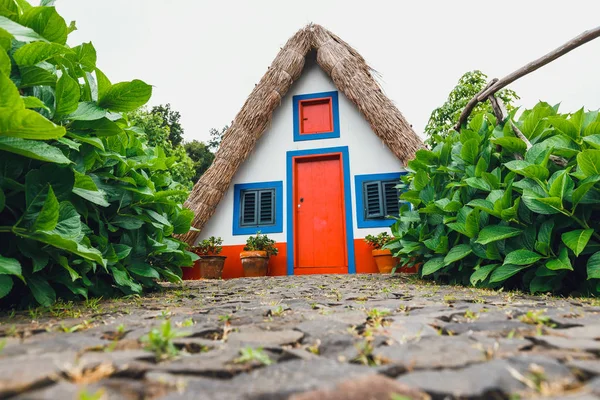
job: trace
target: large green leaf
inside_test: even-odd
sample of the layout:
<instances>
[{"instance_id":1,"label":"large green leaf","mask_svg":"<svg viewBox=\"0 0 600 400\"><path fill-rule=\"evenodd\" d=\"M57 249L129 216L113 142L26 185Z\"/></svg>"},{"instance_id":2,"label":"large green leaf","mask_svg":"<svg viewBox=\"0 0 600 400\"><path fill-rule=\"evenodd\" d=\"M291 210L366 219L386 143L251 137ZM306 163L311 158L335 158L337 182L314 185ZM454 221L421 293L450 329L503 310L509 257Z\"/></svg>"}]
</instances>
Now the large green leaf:
<instances>
[{"instance_id":1,"label":"large green leaf","mask_svg":"<svg viewBox=\"0 0 600 400\"><path fill-rule=\"evenodd\" d=\"M73 193L93 203L103 207L108 207L110 204L106 199L104 192L98 189L92 178L84 174L75 171L75 183L73 189Z\"/></svg>"},{"instance_id":2,"label":"large green leaf","mask_svg":"<svg viewBox=\"0 0 600 400\"><path fill-rule=\"evenodd\" d=\"M32 29L25 26L19 24L3 16L0 16L0 28L4 30L13 36L17 40L28 43L34 41L40 40L44 41L46 40Z\"/></svg>"},{"instance_id":3,"label":"large green leaf","mask_svg":"<svg viewBox=\"0 0 600 400\"><path fill-rule=\"evenodd\" d=\"M78 63L84 66L86 70L91 72L95 70L96 65L97 57L96 51L94 47L91 42L89 43L84 43L81 45L71 48L72 52L66 56L69 60L73 62Z\"/></svg>"},{"instance_id":4,"label":"large green leaf","mask_svg":"<svg viewBox=\"0 0 600 400\"><path fill-rule=\"evenodd\" d=\"M57 78L55 74L45 69L35 66L30 67L20 67L21 77L20 88L28 88L38 86L48 86L52 87L56 86Z\"/></svg>"},{"instance_id":5,"label":"large green leaf","mask_svg":"<svg viewBox=\"0 0 600 400\"><path fill-rule=\"evenodd\" d=\"M461 151L461 157L466 163L474 165L477 159L479 151L479 141L476 139L470 139L463 143Z\"/></svg>"},{"instance_id":6,"label":"large green leaf","mask_svg":"<svg viewBox=\"0 0 600 400\"><path fill-rule=\"evenodd\" d=\"M529 265L534 263L540 260L542 256L536 253L529 250L523 249L519 249L521 250L516 250L506 255L506 257L504 261L504 265L508 264L519 265Z\"/></svg>"},{"instance_id":7,"label":"large green leaf","mask_svg":"<svg viewBox=\"0 0 600 400\"><path fill-rule=\"evenodd\" d=\"M595 252L589 259L587 263L587 279L600 279L600 252Z\"/></svg>"},{"instance_id":8,"label":"large green leaf","mask_svg":"<svg viewBox=\"0 0 600 400\"><path fill-rule=\"evenodd\" d=\"M68 32L68 28L65 21L56 11L54 7L32 7L21 16L20 21L22 24L32 29L44 38L51 42L62 44L66 44Z\"/></svg>"},{"instance_id":9,"label":"large green leaf","mask_svg":"<svg viewBox=\"0 0 600 400\"><path fill-rule=\"evenodd\" d=\"M99 106L109 109L113 111L122 112L133 111L147 103L152 94L152 87L140 80L136 80L129 82L123 82L110 86L103 95L100 95L100 87L99 90Z\"/></svg>"},{"instance_id":10,"label":"large green leaf","mask_svg":"<svg viewBox=\"0 0 600 400\"><path fill-rule=\"evenodd\" d=\"M14 258L8 258L0 255L0 275L9 275L22 276L22 270L20 262Z\"/></svg>"},{"instance_id":11,"label":"large green leaf","mask_svg":"<svg viewBox=\"0 0 600 400\"><path fill-rule=\"evenodd\" d=\"M548 169L543 166L530 163L524 160L514 160L516 161L511 161L504 164L507 168L516 173L522 175L526 177L531 178L542 180L546 180L549 175Z\"/></svg>"},{"instance_id":12,"label":"large green leaf","mask_svg":"<svg viewBox=\"0 0 600 400\"><path fill-rule=\"evenodd\" d=\"M65 115L77 111L80 97L80 86L76 81L67 74L63 74L56 84L56 113L59 115Z\"/></svg>"},{"instance_id":13,"label":"large green leaf","mask_svg":"<svg viewBox=\"0 0 600 400\"><path fill-rule=\"evenodd\" d=\"M48 186L47 195L42 208L36 218L31 229L34 230L50 231L56 228L58 222L59 214L59 203L53 191L52 186Z\"/></svg>"},{"instance_id":14,"label":"large green leaf","mask_svg":"<svg viewBox=\"0 0 600 400\"><path fill-rule=\"evenodd\" d=\"M11 291L13 287L13 281L11 277L6 275L0 275L0 299L8 295Z\"/></svg>"},{"instance_id":15,"label":"large green leaf","mask_svg":"<svg viewBox=\"0 0 600 400\"><path fill-rule=\"evenodd\" d=\"M566 119L562 116L552 116L547 119L557 130L573 139L577 139L579 136L579 129L570 121Z\"/></svg>"},{"instance_id":16,"label":"large green leaf","mask_svg":"<svg viewBox=\"0 0 600 400\"><path fill-rule=\"evenodd\" d=\"M577 257L584 250L588 243L594 231L593 229L586 229L584 230L576 230L564 233L563 233L561 237L564 244L572 250Z\"/></svg>"},{"instance_id":17,"label":"large green leaf","mask_svg":"<svg viewBox=\"0 0 600 400\"><path fill-rule=\"evenodd\" d=\"M557 197L549 197L545 198L541 197L537 197L530 192L526 192L522 197L524 204L532 211L539 214L548 215L556 214L560 213L564 213L564 210L561 199Z\"/></svg>"},{"instance_id":18,"label":"large green leaf","mask_svg":"<svg viewBox=\"0 0 600 400\"><path fill-rule=\"evenodd\" d=\"M45 61L55 56L71 52L71 50L64 46L59 44L40 41L36 41L25 45L16 51L13 56L16 62L20 66L33 66L43 61Z\"/></svg>"},{"instance_id":19,"label":"large green leaf","mask_svg":"<svg viewBox=\"0 0 600 400\"><path fill-rule=\"evenodd\" d=\"M66 117L66 119L73 120L83 121L87 121L98 120L106 116L106 110L100 107L94 102L82 102L77 104L77 108L74 112Z\"/></svg>"},{"instance_id":20,"label":"large green leaf","mask_svg":"<svg viewBox=\"0 0 600 400\"><path fill-rule=\"evenodd\" d=\"M27 278L27 282L28 286L37 302L41 305L47 307L53 304L56 300L56 293L45 278L38 275L40 274L36 274L32 276Z\"/></svg>"},{"instance_id":21,"label":"large green leaf","mask_svg":"<svg viewBox=\"0 0 600 400\"><path fill-rule=\"evenodd\" d=\"M588 149L581 152L577 155L577 165L578 171L582 172L586 178L594 175L600 175L600 150L592 150Z\"/></svg>"},{"instance_id":22,"label":"large green leaf","mask_svg":"<svg viewBox=\"0 0 600 400\"><path fill-rule=\"evenodd\" d=\"M462 244L451 248L447 255L444 258L444 262L446 266L452 263L460 260L472 253L472 249L470 245Z\"/></svg>"},{"instance_id":23,"label":"large green leaf","mask_svg":"<svg viewBox=\"0 0 600 400\"><path fill-rule=\"evenodd\" d=\"M3 74L7 76L9 76L11 72L12 66L11 60L10 59L8 55L4 50L0 48L0 75Z\"/></svg>"},{"instance_id":24,"label":"large green leaf","mask_svg":"<svg viewBox=\"0 0 600 400\"><path fill-rule=\"evenodd\" d=\"M490 274L499 264L491 264L489 265L481 266L479 267L471 274L470 279L470 283L475 286L476 285L480 282L481 282L485 281Z\"/></svg>"},{"instance_id":25,"label":"large green leaf","mask_svg":"<svg viewBox=\"0 0 600 400\"><path fill-rule=\"evenodd\" d=\"M122 128L119 125L105 117L100 119L91 121L85 121L81 120L73 122L72 126L71 126L74 132L86 134L93 134L99 136L112 136L120 134L124 132Z\"/></svg>"},{"instance_id":26,"label":"large green leaf","mask_svg":"<svg viewBox=\"0 0 600 400\"><path fill-rule=\"evenodd\" d=\"M24 109L13 109L4 107L0 109L0 136L11 137L26 139L43 140L56 139L65 135L66 131L64 127L56 125L35 111Z\"/></svg>"},{"instance_id":27,"label":"large green leaf","mask_svg":"<svg viewBox=\"0 0 600 400\"><path fill-rule=\"evenodd\" d=\"M574 182L568 174L569 170L568 170L557 171L553 176L549 182L550 184L549 192L550 196L557 197L562 200L571 196L574 188Z\"/></svg>"},{"instance_id":28,"label":"large green leaf","mask_svg":"<svg viewBox=\"0 0 600 400\"><path fill-rule=\"evenodd\" d=\"M430 260L425 263L422 268L422 275L425 276L429 275L437 271L445 266L444 258L440 257L438 257Z\"/></svg>"},{"instance_id":29,"label":"large green leaf","mask_svg":"<svg viewBox=\"0 0 600 400\"><path fill-rule=\"evenodd\" d=\"M488 225L481 230L479 234L478 238L476 242L483 245L497 241L520 235L522 232L522 230L514 227L499 225Z\"/></svg>"},{"instance_id":30,"label":"large green leaf","mask_svg":"<svg viewBox=\"0 0 600 400\"><path fill-rule=\"evenodd\" d=\"M566 247L561 247L558 257L550 260L546 263L546 267L550 270L573 270L568 254L568 251Z\"/></svg>"},{"instance_id":31,"label":"large green leaf","mask_svg":"<svg viewBox=\"0 0 600 400\"><path fill-rule=\"evenodd\" d=\"M497 145L499 145L508 151L512 153L517 153L522 154L526 152L527 146L521 139L514 137L501 137L493 140Z\"/></svg>"},{"instance_id":32,"label":"large green leaf","mask_svg":"<svg viewBox=\"0 0 600 400\"><path fill-rule=\"evenodd\" d=\"M4 151L16 154L30 158L42 161L60 164L70 164L71 162L62 152L59 148L47 144L47 143L38 141L9 137L0 136L0 151Z\"/></svg>"},{"instance_id":33,"label":"large green leaf","mask_svg":"<svg viewBox=\"0 0 600 400\"><path fill-rule=\"evenodd\" d=\"M0 73L0 109L4 108L9 109L24 109L24 103L17 88L7 75ZM0 53L2 52L0 49Z\"/></svg>"},{"instance_id":34,"label":"large green leaf","mask_svg":"<svg viewBox=\"0 0 600 400\"><path fill-rule=\"evenodd\" d=\"M493 272L490 278L490 283L502 282L518 273L518 272L529 267L529 265L520 265L504 264L493 271Z\"/></svg>"}]
</instances>

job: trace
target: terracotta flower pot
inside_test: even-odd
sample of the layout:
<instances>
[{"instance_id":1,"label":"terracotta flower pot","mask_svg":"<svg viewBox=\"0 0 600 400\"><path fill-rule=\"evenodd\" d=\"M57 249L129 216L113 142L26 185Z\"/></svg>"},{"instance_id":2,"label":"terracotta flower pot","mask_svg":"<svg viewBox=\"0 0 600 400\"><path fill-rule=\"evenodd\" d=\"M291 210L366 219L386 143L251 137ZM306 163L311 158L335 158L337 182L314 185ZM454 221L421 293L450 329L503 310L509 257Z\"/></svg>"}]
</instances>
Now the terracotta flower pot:
<instances>
[{"instance_id":1,"label":"terracotta flower pot","mask_svg":"<svg viewBox=\"0 0 600 400\"><path fill-rule=\"evenodd\" d=\"M245 277L255 277L266 276L268 271L268 267L269 257L265 251L244 251L240 253L241 262L243 267Z\"/></svg>"},{"instance_id":2,"label":"terracotta flower pot","mask_svg":"<svg viewBox=\"0 0 600 400\"><path fill-rule=\"evenodd\" d=\"M390 249L376 249L372 250L372 254L375 260L375 262L378 268L380 273L385 274L390 274L396 263L396 262L391 253Z\"/></svg>"},{"instance_id":3,"label":"terracotta flower pot","mask_svg":"<svg viewBox=\"0 0 600 400\"><path fill-rule=\"evenodd\" d=\"M206 279L221 279L225 261L227 257L223 256L200 256L200 260L197 261L200 267L200 274L201 278Z\"/></svg>"},{"instance_id":4,"label":"terracotta flower pot","mask_svg":"<svg viewBox=\"0 0 600 400\"><path fill-rule=\"evenodd\" d=\"M183 279L186 280L213 279L221 279L226 256L219 256L213 255L209 256L203 255L205 256L198 256L201 258L195 262L193 267L189 268L183 268Z\"/></svg>"}]
</instances>

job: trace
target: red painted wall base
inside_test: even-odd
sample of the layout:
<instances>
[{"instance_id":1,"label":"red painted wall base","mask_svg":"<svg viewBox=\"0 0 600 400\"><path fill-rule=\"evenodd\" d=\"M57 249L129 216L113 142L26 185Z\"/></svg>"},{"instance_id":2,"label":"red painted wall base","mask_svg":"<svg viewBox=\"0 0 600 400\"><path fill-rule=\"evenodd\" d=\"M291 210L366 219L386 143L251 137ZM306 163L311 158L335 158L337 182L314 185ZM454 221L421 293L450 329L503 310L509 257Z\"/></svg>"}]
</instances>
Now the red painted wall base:
<instances>
[{"instance_id":1,"label":"red painted wall base","mask_svg":"<svg viewBox=\"0 0 600 400\"><path fill-rule=\"evenodd\" d=\"M243 251L244 245L231 245L229 246L223 246L223 250L220 255L227 257L223 272L223 279L239 278L244 276L243 269L239 255ZM371 252L372 248L362 239L354 239L355 254L356 274L379 273ZM287 248L286 243L277 243L276 246L279 251L279 255L270 257L268 275L271 276L283 276L287 275ZM199 279L199 271L195 271L196 267L190 268L183 268L185 281L186 279ZM344 271L319 271L315 273L344 273ZM311 269L305 269L305 271L297 271L298 274L307 274L311 273ZM410 269L402 272L413 272Z\"/></svg>"}]
</instances>

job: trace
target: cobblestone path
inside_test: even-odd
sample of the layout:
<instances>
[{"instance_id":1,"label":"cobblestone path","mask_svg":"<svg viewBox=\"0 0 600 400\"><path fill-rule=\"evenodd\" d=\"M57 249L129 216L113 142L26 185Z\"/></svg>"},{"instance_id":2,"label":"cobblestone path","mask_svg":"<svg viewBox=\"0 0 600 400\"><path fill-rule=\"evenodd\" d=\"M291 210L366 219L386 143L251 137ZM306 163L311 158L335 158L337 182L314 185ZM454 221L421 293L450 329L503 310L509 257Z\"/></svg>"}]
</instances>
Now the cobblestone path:
<instances>
[{"instance_id":1,"label":"cobblestone path","mask_svg":"<svg viewBox=\"0 0 600 400\"><path fill-rule=\"evenodd\" d=\"M0 398L33 399L351 399L516 399L521 398L600 399L600 300L562 299L425 284L405 277L373 275L331 275L241 279L225 281L201 281L165 288L164 292L142 297L75 304L60 304L48 310L2 314L0 325ZM170 357L148 350L140 339L154 328L165 328L168 323L175 332L188 334L162 343L167 354L171 344L179 353ZM160 349L160 333L153 346Z\"/></svg>"}]
</instances>

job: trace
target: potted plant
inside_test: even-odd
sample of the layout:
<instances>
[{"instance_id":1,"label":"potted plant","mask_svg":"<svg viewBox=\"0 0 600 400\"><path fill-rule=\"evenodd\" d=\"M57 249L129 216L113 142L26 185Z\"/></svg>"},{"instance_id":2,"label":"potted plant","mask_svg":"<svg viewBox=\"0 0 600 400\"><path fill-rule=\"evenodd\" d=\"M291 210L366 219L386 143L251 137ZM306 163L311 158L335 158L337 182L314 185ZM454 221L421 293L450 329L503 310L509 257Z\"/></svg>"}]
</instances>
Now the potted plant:
<instances>
[{"instance_id":1,"label":"potted plant","mask_svg":"<svg viewBox=\"0 0 600 400\"><path fill-rule=\"evenodd\" d=\"M201 241L196 246L192 247L191 251L197 254L200 258L196 262L194 269L197 271L192 271L191 277L187 279L221 279L226 257L218 255L222 252L222 238L212 236L209 238Z\"/></svg>"},{"instance_id":2,"label":"potted plant","mask_svg":"<svg viewBox=\"0 0 600 400\"><path fill-rule=\"evenodd\" d=\"M384 273L387 274L391 273L396 264L396 260L392 256L392 252L388 249L383 249L384 246L394 238L390 236L385 231L376 236L371 235L367 235L364 240L373 248L372 253L380 273Z\"/></svg>"},{"instance_id":3,"label":"potted plant","mask_svg":"<svg viewBox=\"0 0 600 400\"><path fill-rule=\"evenodd\" d=\"M250 236L247 240L244 250L240 255L245 277L251 277L266 276L268 271L268 263L271 255L278 255L278 250L275 246L275 241L271 239L266 235L257 232L256 236Z\"/></svg>"}]
</instances>

